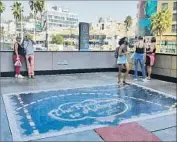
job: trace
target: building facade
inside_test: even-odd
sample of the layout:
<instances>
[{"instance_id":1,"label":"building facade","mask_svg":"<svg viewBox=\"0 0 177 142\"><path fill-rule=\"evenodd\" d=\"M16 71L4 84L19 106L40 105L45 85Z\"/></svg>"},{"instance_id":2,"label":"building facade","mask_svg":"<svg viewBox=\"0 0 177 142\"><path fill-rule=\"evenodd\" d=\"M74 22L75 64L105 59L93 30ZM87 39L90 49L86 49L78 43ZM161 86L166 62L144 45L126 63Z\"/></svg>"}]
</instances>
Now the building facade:
<instances>
[{"instance_id":1,"label":"building facade","mask_svg":"<svg viewBox=\"0 0 177 142\"><path fill-rule=\"evenodd\" d=\"M169 1L170 0L166 1L159 1L158 4L157 11L159 11L163 9L164 8L168 8L172 13L172 24L168 30L167 29L166 33L163 34L166 36L172 36L176 35L177 25L177 2L173 0L174 1Z\"/></svg>"},{"instance_id":2,"label":"building facade","mask_svg":"<svg viewBox=\"0 0 177 142\"><path fill-rule=\"evenodd\" d=\"M74 13L69 12L69 10L67 9L62 8L58 6L48 6L46 11L44 13L45 16L44 16L47 21L47 25L49 29L50 30L58 28L74 28L78 27L78 15Z\"/></svg>"},{"instance_id":3,"label":"building facade","mask_svg":"<svg viewBox=\"0 0 177 142\"><path fill-rule=\"evenodd\" d=\"M177 54L177 41L176 43L177 37L177 4L176 0L170 0L172 1L167 0L165 1L158 1L158 5L157 10L158 11L162 10L163 8L167 8L171 11L172 15L172 24L168 30L163 34L162 41L161 45L162 45L160 49L160 52L168 53ZM161 37L157 36L157 40L161 39L159 38Z\"/></svg>"},{"instance_id":4,"label":"building facade","mask_svg":"<svg viewBox=\"0 0 177 142\"><path fill-rule=\"evenodd\" d=\"M119 39L126 36L130 37L134 37L136 32L136 19L133 19L132 24L132 26L128 32L126 32L124 22L119 22L121 21L114 20L110 17L106 18L101 17L97 20L99 21L95 24L91 24L90 27L90 42L98 44L98 48L100 48L102 45L103 47L102 51L103 50L115 50L115 49L118 45L118 43ZM106 45L103 44L105 43Z\"/></svg>"},{"instance_id":5,"label":"building facade","mask_svg":"<svg viewBox=\"0 0 177 142\"><path fill-rule=\"evenodd\" d=\"M173 14L172 19L172 24L171 26L164 35L176 35L176 31L177 11L177 2L174 0L169 1L169 0L158 1L156 0L143 0L145 1L139 0L138 6L138 12L137 16L138 20L138 30L140 35L146 36L150 36L153 34L150 31L151 26L151 22L149 18L155 13L163 9L164 8L168 8L172 13Z\"/></svg>"},{"instance_id":6,"label":"building facade","mask_svg":"<svg viewBox=\"0 0 177 142\"><path fill-rule=\"evenodd\" d=\"M168 30L163 34L162 40L161 47L159 45L160 37L156 35L158 47L158 52L172 53L176 54L176 39L177 33L176 35L177 25L177 2L174 0L162 0L164 1L156 0L139 0L138 7L137 5L138 11L137 17L138 19L138 34L144 36L152 36L151 29L151 22L149 18L155 13L165 8L167 8L171 11L172 15L172 24Z\"/></svg>"},{"instance_id":7,"label":"building facade","mask_svg":"<svg viewBox=\"0 0 177 142\"><path fill-rule=\"evenodd\" d=\"M138 34L144 36L152 36L151 29L151 22L149 18L155 13L157 12L157 8L158 2L157 0L139 0L138 7L137 5L138 11L137 17L138 19Z\"/></svg>"}]
</instances>

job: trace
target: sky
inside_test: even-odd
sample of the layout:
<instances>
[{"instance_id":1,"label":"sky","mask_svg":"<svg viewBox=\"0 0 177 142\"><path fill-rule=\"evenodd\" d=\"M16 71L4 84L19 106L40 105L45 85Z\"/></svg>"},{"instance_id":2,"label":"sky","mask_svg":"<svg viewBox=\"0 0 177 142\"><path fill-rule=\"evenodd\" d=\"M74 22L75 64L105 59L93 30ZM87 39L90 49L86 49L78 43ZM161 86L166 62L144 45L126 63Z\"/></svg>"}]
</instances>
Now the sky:
<instances>
[{"instance_id":1,"label":"sky","mask_svg":"<svg viewBox=\"0 0 177 142\"><path fill-rule=\"evenodd\" d=\"M98 1L94 0L90 1L84 0L86 1L47 1L48 4L52 5L52 4L56 5L69 9L69 11L73 13L77 13L79 17L79 21L82 22L88 22L97 23L99 17L110 17L114 20L119 20L117 21L123 22L126 16L130 15L133 19L136 18L137 10L137 5L138 1ZM7 1L3 1L6 7L6 9L4 13L2 15L3 20L13 20L12 12L11 11L11 7L10 7L13 3L13 1L9 1L5 0ZM30 11L28 3L28 1L21 1L24 7L24 15L28 15L28 14Z\"/></svg>"}]
</instances>

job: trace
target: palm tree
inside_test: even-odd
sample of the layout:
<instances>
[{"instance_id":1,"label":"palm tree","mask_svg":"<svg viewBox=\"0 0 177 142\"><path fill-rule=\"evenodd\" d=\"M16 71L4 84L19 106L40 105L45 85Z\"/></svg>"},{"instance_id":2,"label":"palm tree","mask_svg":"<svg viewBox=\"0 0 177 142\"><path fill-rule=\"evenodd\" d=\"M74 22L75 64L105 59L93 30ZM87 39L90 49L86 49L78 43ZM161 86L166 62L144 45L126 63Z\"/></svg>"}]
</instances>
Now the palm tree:
<instances>
[{"instance_id":1,"label":"palm tree","mask_svg":"<svg viewBox=\"0 0 177 142\"><path fill-rule=\"evenodd\" d=\"M36 37L35 39L36 35L35 37L36 33L35 32L36 28L35 30L36 20L36 10L33 8L35 8L34 5L34 0L29 0L29 5L32 12L33 13L29 15L33 15L33 20L35 20L34 23L34 33L33 38L34 36L33 40L35 41Z\"/></svg>"},{"instance_id":2,"label":"palm tree","mask_svg":"<svg viewBox=\"0 0 177 142\"><path fill-rule=\"evenodd\" d=\"M127 16L124 22L126 32L126 36L129 36L127 34L132 25L132 17L131 16Z\"/></svg>"},{"instance_id":3,"label":"palm tree","mask_svg":"<svg viewBox=\"0 0 177 142\"><path fill-rule=\"evenodd\" d=\"M0 1L0 23L1 23L1 14L4 12L5 8L4 3L3 5L2 1ZM3 31L3 27L1 27L1 24L0 25L0 35L1 33L4 34Z\"/></svg>"},{"instance_id":4,"label":"palm tree","mask_svg":"<svg viewBox=\"0 0 177 142\"><path fill-rule=\"evenodd\" d=\"M163 34L168 30L172 23L172 13L167 9L162 9L162 10L158 12L151 16L153 17L150 18L151 22L151 30L154 35L159 35L160 37L160 45L161 47L161 42Z\"/></svg>"},{"instance_id":5,"label":"palm tree","mask_svg":"<svg viewBox=\"0 0 177 142\"><path fill-rule=\"evenodd\" d=\"M1 22L1 14L4 12L5 8L4 3L3 5L2 1L0 1L0 24ZM2 29L1 28L1 24L0 27L0 32Z\"/></svg>"},{"instance_id":6,"label":"palm tree","mask_svg":"<svg viewBox=\"0 0 177 142\"><path fill-rule=\"evenodd\" d=\"M40 13L41 21L42 24L42 13L44 9L44 0L30 0L29 3L31 11L33 11L35 23L34 24L34 39L35 37L35 31L36 31L35 27L37 18L37 14Z\"/></svg>"},{"instance_id":7,"label":"palm tree","mask_svg":"<svg viewBox=\"0 0 177 142\"><path fill-rule=\"evenodd\" d=\"M37 14L40 13L41 20L42 22L42 14L44 10L44 4L45 4L44 0L30 0L30 8L33 12L34 9L34 16L36 20L37 18Z\"/></svg>"},{"instance_id":8,"label":"palm tree","mask_svg":"<svg viewBox=\"0 0 177 142\"><path fill-rule=\"evenodd\" d=\"M38 11L40 13L41 21L41 26L42 24L42 16L44 9L44 4L45 4L44 0L36 0L37 9L37 13Z\"/></svg>"},{"instance_id":9,"label":"palm tree","mask_svg":"<svg viewBox=\"0 0 177 142\"><path fill-rule=\"evenodd\" d=\"M1 14L4 12L5 8L5 7L2 1L0 1L0 16L1 18Z\"/></svg>"},{"instance_id":10,"label":"palm tree","mask_svg":"<svg viewBox=\"0 0 177 142\"><path fill-rule=\"evenodd\" d=\"M22 14L22 4L20 2L16 1L13 4L11 7L13 8L11 9L13 13L14 19L15 19L15 23L16 23L16 30L17 30L17 24L19 20L21 20L21 14ZM22 25L21 26L22 26ZM21 27L22 28L22 27ZM15 32L16 32L16 31Z\"/></svg>"}]
</instances>

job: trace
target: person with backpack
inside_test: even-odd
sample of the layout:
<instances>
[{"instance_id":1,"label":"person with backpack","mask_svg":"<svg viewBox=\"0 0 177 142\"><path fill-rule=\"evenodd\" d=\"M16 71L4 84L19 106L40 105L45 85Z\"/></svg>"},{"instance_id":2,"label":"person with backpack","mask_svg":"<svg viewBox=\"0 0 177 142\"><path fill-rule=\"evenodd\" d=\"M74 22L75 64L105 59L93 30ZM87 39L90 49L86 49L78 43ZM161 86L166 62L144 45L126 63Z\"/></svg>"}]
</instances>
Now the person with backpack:
<instances>
[{"instance_id":1,"label":"person with backpack","mask_svg":"<svg viewBox=\"0 0 177 142\"><path fill-rule=\"evenodd\" d=\"M127 49L128 45L128 41L126 39L128 38L124 37L123 39L122 37L119 41L119 47L117 47L115 53L115 58L116 56L119 71L118 74L118 83L122 82L121 81L121 74L123 69L125 69L126 70L124 74L123 81L124 86L126 83L126 79L128 75L129 71L129 64L127 58L127 54L129 53Z\"/></svg>"},{"instance_id":2,"label":"person with backpack","mask_svg":"<svg viewBox=\"0 0 177 142\"><path fill-rule=\"evenodd\" d=\"M26 56L26 61L28 73L28 77L31 78L35 79L34 78L34 44L35 44L33 40L30 39L29 34L26 34L26 35L22 43L23 48L25 49L26 53L25 58Z\"/></svg>"},{"instance_id":3,"label":"person with backpack","mask_svg":"<svg viewBox=\"0 0 177 142\"><path fill-rule=\"evenodd\" d=\"M135 65L134 68L134 73L135 77L134 80L137 80L138 78L138 63L140 63L142 71L142 77L143 75L142 81L146 81L145 66L145 59L146 53L145 55L146 51L146 45L143 40L143 37L141 36L139 36L138 41L135 45L135 49L134 60Z\"/></svg>"}]
</instances>

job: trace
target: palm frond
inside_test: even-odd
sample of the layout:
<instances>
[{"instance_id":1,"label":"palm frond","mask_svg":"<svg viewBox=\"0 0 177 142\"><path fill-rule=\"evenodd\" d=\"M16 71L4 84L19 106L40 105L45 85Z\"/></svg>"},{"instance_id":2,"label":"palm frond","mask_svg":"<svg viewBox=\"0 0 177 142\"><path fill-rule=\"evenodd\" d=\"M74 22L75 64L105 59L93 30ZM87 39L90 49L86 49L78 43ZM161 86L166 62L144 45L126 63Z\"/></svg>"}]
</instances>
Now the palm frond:
<instances>
[{"instance_id":1,"label":"palm frond","mask_svg":"<svg viewBox=\"0 0 177 142\"><path fill-rule=\"evenodd\" d=\"M155 34L157 34L157 33L161 35L162 37L163 33L165 33L171 25L172 23L172 16L171 12L167 9L164 9L160 11L151 16L150 21L151 19L151 32Z\"/></svg>"},{"instance_id":2,"label":"palm frond","mask_svg":"<svg viewBox=\"0 0 177 142\"><path fill-rule=\"evenodd\" d=\"M131 16L127 16L124 22L124 24L127 32L129 30L132 25L132 17Z\"/></svg>"},{"instance_id":3,"label":"palm frond","mask_svg":"<svg viewBox=\"0 0 177 142\"><path fill-rule=\"evenodd\" d=\"M17 20L21 20L21 17L22 5L20 2L16 1L16 3L15 1L11 7L12 9L11 8L14 18Z\"/></svg>"},{"instance_id":4,"label":"palm frond","mask_svg":"<svg viewBox=\"0 0 177 142\"><path fill-rule=\"evenodd\" d=\"M4 4L1 0L0 3L0 14L2 14L4 12L5 8Z\"/></svg>"}]
</instances>

